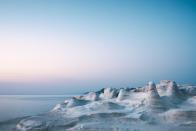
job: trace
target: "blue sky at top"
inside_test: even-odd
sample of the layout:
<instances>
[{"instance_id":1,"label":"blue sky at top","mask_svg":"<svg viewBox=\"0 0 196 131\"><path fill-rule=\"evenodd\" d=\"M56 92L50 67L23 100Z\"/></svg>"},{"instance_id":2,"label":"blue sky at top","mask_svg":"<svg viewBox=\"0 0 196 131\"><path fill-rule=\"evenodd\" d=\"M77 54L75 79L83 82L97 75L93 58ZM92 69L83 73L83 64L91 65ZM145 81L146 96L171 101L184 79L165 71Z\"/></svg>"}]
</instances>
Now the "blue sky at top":
<instances>
[{"instance_id":1,"label":"blue sky at top","mask_svg":"<svg viewBox=\"0 0 196 131\"><path fill-rule=\"evenodd\" d=\"M43 91L48 90L47 94L55 93L78 92L89 90L93 90L107 86L111 86L118 87L132 85L141 85L150 80L173 79L180 83L196 83L196 62L195 58L196 42L196 2L193 0L162 0L158 1L154 0L97 0L17 0L0 0L0 90L1 94L12 93L46 93Z\"/></svg>"}]
</instances>

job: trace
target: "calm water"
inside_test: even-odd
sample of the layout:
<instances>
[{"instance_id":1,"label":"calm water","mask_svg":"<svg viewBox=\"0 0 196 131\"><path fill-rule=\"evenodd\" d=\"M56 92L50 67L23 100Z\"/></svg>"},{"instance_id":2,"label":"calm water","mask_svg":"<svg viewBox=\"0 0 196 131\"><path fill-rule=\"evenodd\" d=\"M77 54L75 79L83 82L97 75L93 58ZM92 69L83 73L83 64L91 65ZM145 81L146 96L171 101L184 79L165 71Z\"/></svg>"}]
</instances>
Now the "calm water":
<instances>
[{"instance_id":1,"label":"calm water","mask_svg":"<svg viewBox=\"0 0 196 131\"><path fill-rule=\"evenodd\" d=\"M74 95L0 95L0 122L3 121L9 120L14 118L26 116L39 114L45 112L50 111L55 105L64 101L65 99L65 98L73 96Z\"/></svg>"}]
</instances>

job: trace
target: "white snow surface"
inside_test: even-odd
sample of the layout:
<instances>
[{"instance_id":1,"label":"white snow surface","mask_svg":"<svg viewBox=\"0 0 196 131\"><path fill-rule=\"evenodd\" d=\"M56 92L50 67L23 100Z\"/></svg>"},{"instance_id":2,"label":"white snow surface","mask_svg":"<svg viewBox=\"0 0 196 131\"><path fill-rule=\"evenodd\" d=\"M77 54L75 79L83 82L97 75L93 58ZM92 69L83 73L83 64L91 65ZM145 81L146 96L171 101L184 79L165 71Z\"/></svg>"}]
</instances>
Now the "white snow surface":
<instances>
[{"instance_id":1,"label":"white snow surface","mask_svg":"<svg viewBox=\"0 0 196 131\"><path fill-rule=\"evenodd\" d=\"M39 130L56 131L84 131L88 130L97 131L136 131L134 130L143 131L150 130L154 131L158 130L163 131L167 131L171 130L182 131L186 130L191 131L196 131L196 86L192 85L177 85L176 82L169 80L162 80L158 85L150 81L145 87L131 88L124 88L118 89L110 88L106 88L96 92L90 92L83 95L74 97L70 99L66 99L63 103L57 104L50 112L36 116L29 117L22 120L17 124L16 129L19 131L35 131Z\"/></svg>"}]
</instances>

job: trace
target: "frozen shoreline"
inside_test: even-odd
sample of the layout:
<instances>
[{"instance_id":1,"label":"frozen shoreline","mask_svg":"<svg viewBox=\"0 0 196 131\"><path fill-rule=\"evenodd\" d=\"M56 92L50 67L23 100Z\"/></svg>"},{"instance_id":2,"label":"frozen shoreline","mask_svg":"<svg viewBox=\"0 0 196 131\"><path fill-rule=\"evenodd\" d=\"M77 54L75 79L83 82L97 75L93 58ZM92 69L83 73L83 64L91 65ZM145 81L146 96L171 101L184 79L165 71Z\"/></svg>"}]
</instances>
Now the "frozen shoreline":
<instances>
[{"instance_id":1,"label":"frozen shoreline","mask_svg":"<svg viewBox=\"0 0 196 131\"><path fill-rule=\"evenodd\" d=\"M80 96L76 96L68 99L61 103L56 105L51 111L40 115L34 116L30 116L16 122L17 124L14 129L18 131L59 131L63 130L72 131L83 131L90 130L97 131L101 130L102 131L114 130L126 131L128 130L133 131L137 130L138 131L154 131L158 130L163 131L167 131L171 130L178 131L183 131L185 130L192 131L196 130L196 86L192 85L178 85L173 81L169 81L165 80L156 85L152 81L143 87L139 88L131 88L133 89L125 88L118 89L110 88L105 88L99 91L95 92L90 92Z\"/></svg>"}]
</instances>

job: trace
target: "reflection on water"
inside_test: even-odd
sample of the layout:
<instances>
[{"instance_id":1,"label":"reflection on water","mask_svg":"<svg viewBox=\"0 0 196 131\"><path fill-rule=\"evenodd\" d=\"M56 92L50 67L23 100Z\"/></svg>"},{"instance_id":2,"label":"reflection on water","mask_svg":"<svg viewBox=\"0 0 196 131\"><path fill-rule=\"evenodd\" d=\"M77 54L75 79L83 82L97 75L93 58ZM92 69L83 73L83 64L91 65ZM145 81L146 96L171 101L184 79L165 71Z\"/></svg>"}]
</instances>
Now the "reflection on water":
<instances>
[{"instance_id":1,"label":"reflection on water","mask_svg":"<svg viewBox=\"0 0 196 131\"><path fill-rule=\"evenodd\" d=\"M0 95L0 122L19 117L34 115L49 111L57 104L64 101L65 98L73 96L71 95Z\"/></svg>"}]
</instances>

